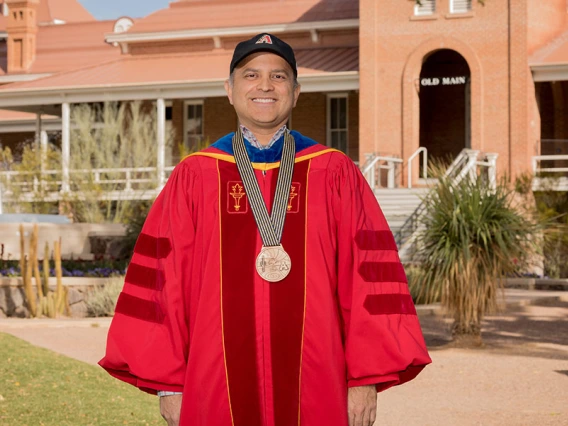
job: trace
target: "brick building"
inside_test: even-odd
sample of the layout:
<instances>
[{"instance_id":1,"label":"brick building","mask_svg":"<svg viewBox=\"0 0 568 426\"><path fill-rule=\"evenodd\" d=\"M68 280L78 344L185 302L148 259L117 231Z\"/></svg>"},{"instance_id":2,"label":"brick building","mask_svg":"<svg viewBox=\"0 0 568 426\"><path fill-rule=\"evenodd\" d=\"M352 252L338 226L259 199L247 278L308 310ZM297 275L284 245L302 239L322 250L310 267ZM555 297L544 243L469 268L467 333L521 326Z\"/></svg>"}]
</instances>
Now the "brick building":
<instances>
[{"instance_id":1,"label":"brick building","mask_svg":"<svg viewBox=\"0 0 568 426\"><path fill-rule=\"evenodd\" d=\"M410 0L360 0L361 13L360 32L360 153L378 152L407 159L420 147L425 147L433 157L456 156L464 147L499 154L498 171L512 175L530 170L532 157L541 153L552 154L567 153L568 128L566 122L568 95L568 17L566 0L514 0L508 1L486 0L422 0L420 5Z\"/></svg>"},{"instance_id":2,"label":"brick building","mask_svg":"<svg viewBox=\"0 0 568 426\"><path fill-rule=\"evenodd\" d=\"M232 51L237 42L263 31L275 33L292 44L297 53L302 94L290 122L291 127L321 142L344 151L363 164L368 153L403 158L401 170L406 172L408 158L420 147L427 148L430 157L453 157L465 147L498 154L499 172L514 175L530 169L533 155L568 153L568 120L565 113L568 100L568 27L567 0L484 0L420 0L328 0L179 0L145 18L98 22L75 0L0 0L0 143L15 147L23 140L52 135L61 144L64 157L74 154L70 139L70 109L73 104L141 100L158 111L159 145L163 147L165 130L171 126L177 141L190 148L201 140L213 141L236 128L236 117L224 94L223 83L227 76ZM168 162L175 163L175 152L164 153L162 149L157 162L162 174ZM398 184L404 184L406 173L399 173Z\"/></svg>"}]
</instances>

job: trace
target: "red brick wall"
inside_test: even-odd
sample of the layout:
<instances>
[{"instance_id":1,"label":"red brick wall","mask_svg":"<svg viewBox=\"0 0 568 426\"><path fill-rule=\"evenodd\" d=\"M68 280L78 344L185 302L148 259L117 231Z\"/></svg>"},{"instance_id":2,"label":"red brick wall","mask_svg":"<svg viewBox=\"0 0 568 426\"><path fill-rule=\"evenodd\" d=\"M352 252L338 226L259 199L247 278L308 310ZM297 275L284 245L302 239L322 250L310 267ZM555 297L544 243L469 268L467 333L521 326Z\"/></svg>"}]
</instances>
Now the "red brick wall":
<instances>
[{"instance_id":1,"label":"red brick wall","mask_svg":"<svg viewBox=\"0 0 568 426\"><path fill-rule=\"evenodd\" d=\"M204 104L204 129L205 137L209 139L210 143L213 143L223 136L236 130L238 121L233 107L229 102L227 97L217 97L213 98L206 98Z\"/></svg>"},{"instance_id":2,"label":"red brick wall","mask_svg":"<svg viewBox=\"0 0 568 426\"><path fill-rule=\"evenodd\" d=\"M530 54L540 47L541 47L565 30L566 25L568 22L568 15L567 11L568 7L566 0L527 0L529 21L528 22L528 50Z\"/></svg>"},{"instance_id":3,"label":"red brick wall","mask_svg":"<svg viewBox=\"0 0 568 426\"><path fill-rule=\"evenodd\" d=\"M326 111L327 96L323 93L301 93L297 105L292 113L292 117L291 128L322 144L327 144L326 119L327 112Z\"/></svg>"},{"instance_id":4,"label":"red brick wall","mask_svg":"<svg viewBox=\"0 0 568 426\"><path fill-rule=\"evenodd\" d=\"M349 93L348 103L349 113L348 123L349 129L349 156L355 161L359 161L359 93L354 91Z\"/></svg>"},{"instance_id":5,"label":"red brick wall","mask_svg":"<svg viewBox=\"0 0 568 426\"><path fill-rule=\"evenodd\" d=\"M559 11L562 2L554 0L541 11L536 10L544 3L533 0L515 0L509 16L508 2L502 1L473 2L473 12L460 17L449 14L449 0L439 0L437 15L426 18L413 17L414 1L386 0L360 0L361 16L360 39L360 83L361 157L368 152L393 152L407 158L418 148L420 139L419 78L424 58L438 49L451 49L461 54L467 61L471 71L471 148L499 154L499 172L514 175L530 169L530 158L538 149L540 122L537 110L533 84L528 64L529 28L532 46L554 32L546 28L546 21L554 12L566 14L566 5Z\"/></svg>"}]
</instances>

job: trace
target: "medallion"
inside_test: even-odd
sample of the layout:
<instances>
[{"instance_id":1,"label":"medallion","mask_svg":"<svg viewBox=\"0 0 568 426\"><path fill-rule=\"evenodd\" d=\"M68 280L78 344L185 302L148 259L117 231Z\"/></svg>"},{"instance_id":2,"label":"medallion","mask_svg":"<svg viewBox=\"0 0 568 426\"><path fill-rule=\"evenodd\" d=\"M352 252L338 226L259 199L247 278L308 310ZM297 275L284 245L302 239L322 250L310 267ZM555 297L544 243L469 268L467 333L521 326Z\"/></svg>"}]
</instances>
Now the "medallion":
<instances>
[{"instance_id":1,"label":"medallion","mask_svg":"<svg viewBox=\"0 0 568 426\"><path fill-rule=\"evenodd\" d=\"M295 149L295 142L293 137L287 129L284 135L284 144L271 215L269 214L245 146L242 131L239 127L233 138L232 144L237 168L241 177L246 195L250 204L253 215L263 242L263 247L256 260L256 268L259 275L268 282L277 282L282 280L289 274L291 267L291 259L283 248L281 242L287 210L292 210L292 202L298 195L292 184L292 179L294 167ZM231 194L235 200L235 211L240 211L240 195L243 191L235 185Z\"/></svg>"},{"instance_id":2,"label":"medallion","mask_svg":"<svg viewBox=\"0 0 568 426\"><path fill-rule=\"evenodd\" d=\"M291 269L291 259L281 245L279 246L267 247L263 247L256 260L256 268L259 275L268 282L277 282L283 280L289 273Z\"/></svg>"}]
</instances>

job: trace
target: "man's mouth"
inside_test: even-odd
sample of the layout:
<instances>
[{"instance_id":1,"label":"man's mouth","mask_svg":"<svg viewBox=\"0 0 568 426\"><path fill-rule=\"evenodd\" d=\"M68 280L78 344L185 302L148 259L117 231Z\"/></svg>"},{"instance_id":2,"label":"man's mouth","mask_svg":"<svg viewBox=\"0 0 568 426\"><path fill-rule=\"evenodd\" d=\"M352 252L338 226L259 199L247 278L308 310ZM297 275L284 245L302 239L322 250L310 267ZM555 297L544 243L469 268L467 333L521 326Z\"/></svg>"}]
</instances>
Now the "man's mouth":
<instances>
[{"instance_id":1,"label":"man's mouth","mask_svg":"<svg viewBox=\"0 0 568 426\"><path fill-rule=\"evenodd\" d=\"M270 98L253 98L252 100L253 102L267 104L276 102L276 99Z\"/></svg>"}]
</instances>

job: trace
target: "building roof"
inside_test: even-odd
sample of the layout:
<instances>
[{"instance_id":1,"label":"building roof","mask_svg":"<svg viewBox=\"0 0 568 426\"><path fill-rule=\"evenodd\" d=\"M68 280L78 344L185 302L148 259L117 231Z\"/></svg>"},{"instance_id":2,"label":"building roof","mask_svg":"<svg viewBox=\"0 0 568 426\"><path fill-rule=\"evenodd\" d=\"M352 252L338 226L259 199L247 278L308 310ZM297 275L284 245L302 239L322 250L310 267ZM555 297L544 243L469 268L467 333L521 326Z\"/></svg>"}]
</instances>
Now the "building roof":
<instances>
[{"instance_id":1,"label":"building roof","mask_svg":"<svg viewBox=\"0 0 568 426\"><path fill-rule=\"evenodd\" d=\"M113 31L114 21L94 21L59 25L40 26L38 29L36 58L31 67L26 73L31 74L53 73L75 69L115 59L120 57L120 49L105 42L104 34ZM6 75L6 65L5 54L0 60L0 75Z\"/></svg>"},{"instance_id":2,"label":"building roof","mask_svg":"<svg viewBox=\"0 0 568 426\"><path fill-rule=\"evenodd\" d=\"M38 7L37 20L38 24L50 24L59 21L63 21L66 23L95 21L95 19L82 5L78 0L40 0ZM6 31L6 17L0 14L0 31ZM0 4L4 4L6 0L0 0Z\"/></svg>"},{"instance_id":3,"label":"building roof","mask_svg":"<svg viewBox=\"0 0 568 426\"><path fill-rule=\"evenodd\" d=\"M549 43L532 54L528 62L532 66L541 66L564 65L568 65L568 26L565 31Z\"/></svg>"},{"instance_id":4,"label":"building roof","mask_svg":"<svg viewBox=\"0 0 568 426\"><path fill-rule=\"evenodd\" d=\"M121 87L135 85L167 84L227 79L232 52L224 50L213 52L199 52L180 55L162 55L124 56L119 59L30 81L9 84L0 87L0 95L15 92L102 87L108 88L114 86ZM299 77L308 75L350 71L359 71L359 51L358 47L296 49Z\"/></svg>"},{"instance_id":5,"label":"building roof","mask_svg":"<svg viewBox=\"0 0 568 426\"><path fill-rule=\"evenodd\" d=\"M181 1L170 3L169 8L160 10L137 21L128 33L143 33L160 32L181 30L263 25L287 23L350 19L357 19L359 15L359 0L230 0L205 2Z\"/></svg>"},{"instance_id":6,"label":"building roof","mask_svg":"<svg viewBox=\"0 0 568 426\"><path fill-rule=\"evenodd\" d=\"M0 110L0 122L13 121L23 122L28 121L36 121L37 117L37 114L17 111L7 110ZM49 115L43 115L41 120L54 120L60 118L55 116Z\"/></svg>"}]
</instances>

